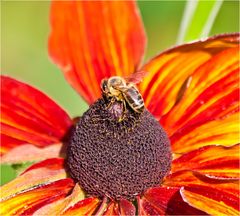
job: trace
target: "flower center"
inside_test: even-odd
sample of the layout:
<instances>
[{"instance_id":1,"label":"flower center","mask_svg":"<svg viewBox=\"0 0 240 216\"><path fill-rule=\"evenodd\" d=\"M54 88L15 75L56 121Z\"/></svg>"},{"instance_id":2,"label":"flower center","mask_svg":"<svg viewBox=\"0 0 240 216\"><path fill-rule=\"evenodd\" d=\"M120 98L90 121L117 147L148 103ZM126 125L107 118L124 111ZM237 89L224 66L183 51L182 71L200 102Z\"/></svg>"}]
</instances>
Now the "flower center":
<instances>
[{"instance_id":1,"label":"flower center","mask_svg":"<svg viewBox=\"0 0 240 216\"><path fill-rule=\"evenodd\" d=\"M159 185L170 169L171 163L171 154L170 143L165 132L158 122L146 109L141 113L136 113L129 107L125 110L121 102L115 102L111 105L107 100L102 98L95 102L89 109L80 119L75 128L72 134L68 148L67 164L69 168L70 174L85 190L89 194L100 197L107 196L117 200L123 198L131 200L148 188ZM119 118L124 114L123 120L119 122Z\"/></svg>"}]
</instances>

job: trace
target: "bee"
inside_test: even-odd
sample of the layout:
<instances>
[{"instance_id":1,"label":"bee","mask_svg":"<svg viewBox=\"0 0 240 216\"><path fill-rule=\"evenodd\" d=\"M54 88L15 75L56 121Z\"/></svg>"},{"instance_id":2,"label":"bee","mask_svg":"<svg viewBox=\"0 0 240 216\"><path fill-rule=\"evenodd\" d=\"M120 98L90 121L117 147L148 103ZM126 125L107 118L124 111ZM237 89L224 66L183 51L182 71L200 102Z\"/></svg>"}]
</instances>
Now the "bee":
<instances>
[{"instance_id":1,"label":"bee","mask_svg":"<svg viewBox=\"0 0 240 216\"><path fill-rule=\"evenodd\" d=\"M138 113L142 113L144 109L145 108L144 103L142 96L135 85L141 81L146 72L140 71L135 73L134 73L129 77L128 78L124 78L117 76L110 77L109 79L103 79L101 83L101 87L102 93L106 98L110 99L110 105L116 101L119 101L123 103L124 107L124 114L126 110L126 102L132 110Z\"/></svg>"}]
</instances>

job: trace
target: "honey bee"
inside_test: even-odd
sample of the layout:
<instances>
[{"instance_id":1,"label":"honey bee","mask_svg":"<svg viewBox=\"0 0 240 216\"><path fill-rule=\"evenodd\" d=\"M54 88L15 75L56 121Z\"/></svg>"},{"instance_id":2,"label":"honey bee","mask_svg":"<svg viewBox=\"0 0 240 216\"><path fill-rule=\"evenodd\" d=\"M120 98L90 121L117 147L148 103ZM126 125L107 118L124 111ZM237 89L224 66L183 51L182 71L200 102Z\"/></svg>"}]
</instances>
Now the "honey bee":
<instances>
[{"instance_id":1,"label":"honey bee","mask_svg":"<svg viewBox=\"0 0 240 216\"><path fill-rule=\"evenodd\" d=\"M103 79L101 85L102 94L107 98L111 100L110 106L114 101L119 101L123 103L124 107L124 113L126 110L126 103L130 106L132 110L138 113L142 113L144 109L145 108L144 103L142 96L135 85L141 81L146 72L140 71L139 72L133 73L130 77L126 78L124 78L117 76L110 77L109 79Z\"/></svg>"}]
</instances>

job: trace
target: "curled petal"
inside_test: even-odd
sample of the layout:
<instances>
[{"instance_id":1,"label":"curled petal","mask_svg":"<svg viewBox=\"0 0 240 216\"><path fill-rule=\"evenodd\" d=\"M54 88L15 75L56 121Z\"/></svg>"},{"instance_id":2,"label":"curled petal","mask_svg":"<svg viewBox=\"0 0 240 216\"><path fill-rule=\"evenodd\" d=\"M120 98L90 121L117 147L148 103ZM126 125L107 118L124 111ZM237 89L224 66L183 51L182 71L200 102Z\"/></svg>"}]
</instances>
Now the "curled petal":
<instances>
[{"instance_id":1,"label":"curled petal","mask_svg":"<svg viewBox=\"0 0 240 216\"><path fill-rule=\"evenodd\" d=\"M138 205L139 215L204 215L205 213L188 205L182 198L179 192L179 188L171 187L159 187L155 188L152 188L146 191L141 199L138 199Z\"/></svg>"},{"instance_id":2,"label":"curled petal","mask_svg":"<svg viewBox=\"0 0 240 216\"><path fill-rule=\"evenodd\" d=\"M196 150L189 152L174 160L173 160L171 172L175 173L174 172L182 170L189 170L196 171L209 177L219 179L239 179L240 173L240 167L239 148L239 144L231 147L215 146L206 146Z\"/></svg>"},{"instance_id":3,"label":"curled petal","mask_svg":"<svg viewBox=\"0 0 240 216\"><path fill-rule=\"evenodd\" d=\"M30 143L36 146L41 147L47 146L51 144L59 143L60 141L66 134L72 124L71 120L67 114L59 106L43 93L36 89L26 84L5 76L1 76L1 134L3 137L1 148L2 153L5 153L15 147L23 144Z\"/></svg>"},{"instance_id":4,"label":"curled petal","mask_svg":"<svg viewBox=\"0 0 240 216\"><path fill-rule=\"evenodd\" d=\"M225 180L209 178L196 172L188 171L179 171L170 175L165 179L164 184L165 186L176 187L183 187L181 193L184 200L190 205L201 210L207 212L205 213L216 215L220 215L224 213L228 216L227 212L230 212L234 215L239 214L239 182L235 180ZM205 209L204 204L208 202L209 201ZM215 214L212 213L215 212Z\"/></svg>"},{"instance_id":5,"label":"curled petal","mask_svg":"<svg viewBox=\"0 0 240 216\"><path fill-rule=\"evenodd\" d=\"M49 39L49 53L54 62L63 70L65 76L68 81L89 104L93 102L101 95L100 86L101 79L115 75L124 76L128 75L133 72L138 67L144 51L145 45L145 35L143 27L135 2L131 1L53 1L51 9L51 33Z\"/></svg>"}]
</instances>

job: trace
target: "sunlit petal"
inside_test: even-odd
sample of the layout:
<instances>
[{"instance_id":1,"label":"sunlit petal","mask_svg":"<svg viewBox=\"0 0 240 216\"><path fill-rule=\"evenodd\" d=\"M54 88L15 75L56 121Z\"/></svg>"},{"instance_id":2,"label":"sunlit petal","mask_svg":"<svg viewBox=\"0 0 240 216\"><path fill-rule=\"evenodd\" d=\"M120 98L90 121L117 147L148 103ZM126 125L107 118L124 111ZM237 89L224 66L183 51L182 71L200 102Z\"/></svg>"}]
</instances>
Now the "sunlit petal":
<instances>
[{"instance_id":1,"label":"sunlit petal","mask_svg":"<svg viewBox=\"0 0 240 216\"><path fill-rule=\"evenodd\" d=\"M227 68L227 65L233 65L232 69L237 68L237 57L236 53L238 48L239 34L227 35L219 36L202 41L200 41L175 47L162 53L158 56L148 62L142 69L149 72L147 76L141 84L140 89L144 97L147 108L158 118L159 118L168 113L170 117L169 111L181 100L181 106L189 106L199 94L214 82L226 75L226 70L224 74L219 70L212 70L218 68L217 63L222 65L219 69ZM235 52L222 57L222 59L219 59L218 55L223 52L234 47L236 48ZM203 82L204 78L205 78L212 82ZM211 73L211 76L206 76ZM189 98L189 93L192 96ZM177 116L176 117L171 119L174 120Z\"/></svg>"},{"instance_id":2,"label":"sunlit petal","mask_svg":"<svg viewBox=\"0 0 240 216\"><path fill-rule=\"evenodd\" d=\"M169 135L174 153L184 153L211 144L218 144L228 146L236 144L239 139L238 113L239 109L239 50L238 46L239 38L239 34L233 34L214 37L206 40L180 46L169 50L163 53L148 63L144 68L150 72L140 87L146 102L147 107L159 120Z\"/></svg>"}]
</instances>

